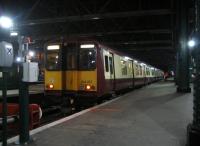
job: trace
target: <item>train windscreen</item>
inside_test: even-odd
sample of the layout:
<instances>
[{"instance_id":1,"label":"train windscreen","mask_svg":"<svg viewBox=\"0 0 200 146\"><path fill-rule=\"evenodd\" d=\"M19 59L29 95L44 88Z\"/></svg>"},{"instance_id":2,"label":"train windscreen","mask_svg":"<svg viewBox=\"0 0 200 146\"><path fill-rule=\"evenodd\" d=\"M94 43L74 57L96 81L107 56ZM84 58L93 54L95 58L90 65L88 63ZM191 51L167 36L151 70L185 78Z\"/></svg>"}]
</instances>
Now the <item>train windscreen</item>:
<instances>
[{"instance_id":1,"label":"train windscreen","mask_svg":"<svg viewBox=\"0 0 200 146\"><path fill-rule=\"evenodd\" d=\"M96 69L96 49L93 47L89 48L91 47L83 47L81 48L80 46L79 57L79 69L82 70L91 70Z\"/></svg>"},{"instance_id":2,"label":"train windscreen","mask_svg":"<svg viewBox=\"0 0 200 146\"><path fill-rule=\"evenodd\" d=\"M60 70L60 59L59 54L60 46L58 45L50 45L52 46L47 46L46 59L46 69L49 70Z\"/></svg>"}]
</instances>

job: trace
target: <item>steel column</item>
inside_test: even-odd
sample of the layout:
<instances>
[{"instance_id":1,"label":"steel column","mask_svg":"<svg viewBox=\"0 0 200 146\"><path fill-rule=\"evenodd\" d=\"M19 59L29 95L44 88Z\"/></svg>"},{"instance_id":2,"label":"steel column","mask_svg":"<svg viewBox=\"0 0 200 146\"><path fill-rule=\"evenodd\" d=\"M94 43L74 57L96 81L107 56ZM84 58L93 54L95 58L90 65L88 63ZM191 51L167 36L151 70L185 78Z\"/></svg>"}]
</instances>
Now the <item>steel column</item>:
<instances>
[{"instance_id":1,"label":"steel column","mask_svg":"<svg viewBox=\"0 0 200 146\"><path fill-rule=\"evenodd\" d=\"M200 144L200 0L195 0L196 21L195 30L195 36L194 36L197 41L197 45L194 49L194 57L195 63L196 73L194 81L194 92L193 109L193 121L192 123L188 125L187 132L187 146L199 146Z\"/></svg>"},{"instance_id":2,"label":"steel column","mask_svg":"<svg viewBox=\"0 0 200 146\"><path fill-rule=\"evenodd\" d=\"M188 28L187 22L188 24L188 0L179 0L179 25L180 29L179 40L179 47L180 49L178 51L179 56L178 59L178 70L179 68L178 75L178 82L177 92L191 92L191 89L189 83L189 51L187 45L188 37L187 26Z\"/></svg>"},{"instance_id":3,"label":"steel column","mask_svg":"<svg viewBox=\"0 0 200 146\"><path fill-rule=\"evenodd\" d=\"M3 128L2 141L3 145L1 146L7 146L7 75L8 73L4 71L3 72L3 88L2 92L3 104L2 109L3 107L2 111L3 109L3 117L2 115L3 119L3 126L2 124Z\"/></svg>"},{"instance_id":4,"label":"steel column","mask_svg":"<svg viewBox=\"0 0 200 146\"><path fill-rule=\"evenodd\" d=\"M29 124L29 84L27 82L23 82L22 80L23 76L23 64L20 65L19 74L19 81L20 79L19 86L19 110L20 122L19 127L20 125L20 130L19 143L23 145L24 144L28 144L26 143L30 142Z\"/></svg>"},{"instance_id":5,"label":"steel column","mask_svg":"<svg viewBox=\"0 0 200 146\"><path fill-rule=\"evenodd\" d=\"M19 93L19 97L20 111L20 144L24 144L28 142L29 142L30 138L29 133L29 99L28 84L27 84L24 82L20 81Z\"/></svg>"}]
</instances>

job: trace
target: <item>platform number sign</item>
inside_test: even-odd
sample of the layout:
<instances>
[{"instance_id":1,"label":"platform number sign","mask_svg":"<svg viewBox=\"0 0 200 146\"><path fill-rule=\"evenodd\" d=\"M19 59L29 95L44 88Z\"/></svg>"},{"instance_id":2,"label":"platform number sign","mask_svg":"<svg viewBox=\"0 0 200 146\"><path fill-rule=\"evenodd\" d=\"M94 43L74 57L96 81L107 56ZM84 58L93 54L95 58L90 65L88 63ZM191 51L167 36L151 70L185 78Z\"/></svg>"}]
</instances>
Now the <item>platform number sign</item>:
<instances>
[{"instance_id":1,"label":"platform number sign","mask_svg":"<svg viewBox=\"0 0 200 146\"><path fill-rule=\"evenodd\" d=\"M6 48L7 50L7 55L12 55L12 48Z\"/></svg>"},{"instance_id":2,"label":"platform number sign","mask_svg":"<svg viewBox=\"0 0 200 146\"><path fill-rule=\"evenodd\" d=\"M3 41L1 42L0 43L0 67L11 67L13 63L14 59L13 47L12 44L4 41Z\"/></svg>"}]
</instances>

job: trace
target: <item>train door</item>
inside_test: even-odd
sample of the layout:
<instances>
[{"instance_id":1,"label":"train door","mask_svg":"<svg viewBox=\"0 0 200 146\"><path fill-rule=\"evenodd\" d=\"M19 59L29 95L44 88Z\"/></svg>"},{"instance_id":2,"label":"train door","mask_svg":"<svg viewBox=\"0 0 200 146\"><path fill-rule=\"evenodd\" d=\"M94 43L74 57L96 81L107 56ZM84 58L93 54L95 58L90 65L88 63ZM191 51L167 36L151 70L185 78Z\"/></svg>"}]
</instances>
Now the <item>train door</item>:
<instances>
[{"instance_id":1,"label":"train door","mask_svg":"<svg viewBox=\"0 0 200 146\"><path fill-rule=\"evenodd\" d=\"M115 90L115 74L114 61L114 57L113 53L109 53L109 61L110 75L110 85L112 86L112 90Z\"/></svg>"}]
</instances>

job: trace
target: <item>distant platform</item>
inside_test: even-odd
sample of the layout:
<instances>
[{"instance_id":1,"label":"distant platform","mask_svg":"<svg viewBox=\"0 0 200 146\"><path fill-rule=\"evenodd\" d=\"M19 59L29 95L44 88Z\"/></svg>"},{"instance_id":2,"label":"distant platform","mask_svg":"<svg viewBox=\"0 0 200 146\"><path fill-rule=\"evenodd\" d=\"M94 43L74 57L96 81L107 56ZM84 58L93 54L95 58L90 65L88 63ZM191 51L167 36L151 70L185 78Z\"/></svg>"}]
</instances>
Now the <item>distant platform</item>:
<instances>
[{"instance_id":1,"label":"distant platform","mask_svg":"<svg viewBox=\"0 0 200 146\"><path fill-rule=\"evenodd\" d=\"M33 94L44 93L44 84L36 84L34 85L30 85L29 88L29 94ZM8 90L7 92L7 96L10 97L15 97L19 95L19 90L17 89L13 90ZM0 91L0 98L2 98L2 91Z\"/></svg>"}]
</instances>

